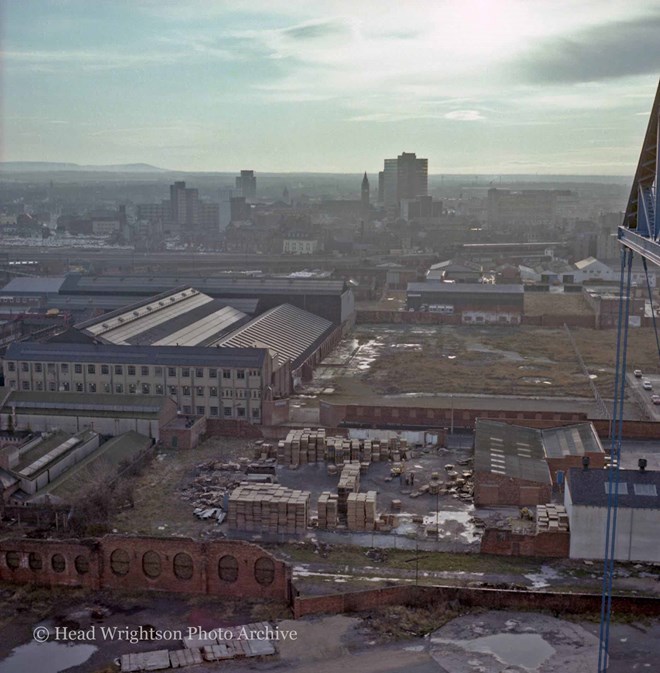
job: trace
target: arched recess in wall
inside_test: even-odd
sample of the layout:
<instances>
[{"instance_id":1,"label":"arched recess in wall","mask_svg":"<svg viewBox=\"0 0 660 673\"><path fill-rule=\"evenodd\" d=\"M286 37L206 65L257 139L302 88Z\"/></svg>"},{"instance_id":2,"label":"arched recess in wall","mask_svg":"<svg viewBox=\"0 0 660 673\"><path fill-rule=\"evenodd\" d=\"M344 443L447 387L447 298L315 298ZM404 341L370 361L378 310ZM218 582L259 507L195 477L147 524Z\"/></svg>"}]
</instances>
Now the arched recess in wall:
<instances>
[{"instance_id":1,"label":"arched recess in wall","mask_svg":"<svg viewBox=\"0 0 660 673\"><path fill-rule=\"evenodd\" d=\"M145 575L151 579L156 579L161 575L162 569L161 559L159 554L153 550L149 550L143 555L142 562L142 568Z\"/></svg>"},{"instance_id":2,"label":"arched recess in wall","mask_svg":"<svg viewBox=\"0 0 660 673\"><path fill-rule=\"evenodd\" d=\"M218 560L218 573L221 580L231 583L236 581L238 577L238 561L233 555L225 555Z\"/></svg>"},{"instance_id":3,"label":"arched recess in wall","mask_svg":"<svg viewBox=\"0 0 660 673\"><path fill-rule=\"evenodd\" d=\"M257 582L263 586L269 585L273 583L275 574L275 569L273 560L266 557L261 557L255 562L254 571L254 575Z\"/></svg>"},{"instance_id":4,"label":"arched recess in wall","mask_svg":"<svg viewBox=\"0 0 660 673\"><path fill-rule=\"evenodd\" d=\"M173 570L174 574L178 579L185 580L191 579L193 575L193 561L190 555L184 552L180 552L175 555L173 561Z\"/></svg>"},{"instance_id":5,"label":"arched recess in wall","mask_svg":"<svg viewBox=\"0 0 660 673\"><path fill-rule=\"evenodd\" d=\"M110 567L113 574L120 576L124 576L128 574L130 567L130 558L128 553L125 549L118 548L113 551L110 556Z\"/></svg>"}]
</instances>

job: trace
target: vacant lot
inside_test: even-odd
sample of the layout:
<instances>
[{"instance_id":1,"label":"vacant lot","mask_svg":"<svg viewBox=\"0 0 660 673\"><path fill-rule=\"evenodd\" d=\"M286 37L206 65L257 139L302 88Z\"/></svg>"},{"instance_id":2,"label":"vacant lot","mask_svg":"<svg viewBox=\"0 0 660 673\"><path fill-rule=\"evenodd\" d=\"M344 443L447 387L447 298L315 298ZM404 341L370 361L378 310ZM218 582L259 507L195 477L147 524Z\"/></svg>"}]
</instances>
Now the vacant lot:
<instances>
[{"instance_id":1,"label":"vacant lot","mask_svg":"<svg viewBox=\"0 0 660 673\"><path fill-rule=\"evenodd\" d=\"M318 380L324 386L332 386L338 394L390 395L431 393L593 397L588 379L579 364L575 351L565 330L526 326L514 327L403 326L359 325L317 373ZM616 335L614 330L571 329L571 332L588 369L602 396L606 398L613 396ZM653 329L633 329L629 337L629 368L638 367L649 373L660 372Z\"/></svg>"},{"instance_id":2,"label":"vacant lot","mask_svg":"<svg viewBox=\"0 0 660 673\"><path fill-rule=\"evenodd\" d=\"M524 295L524 312L526 316L551 315L588 315L593 316L594 312L581 293L570 294L556 293L526 292Z\"/></svg>"}]
</instances>

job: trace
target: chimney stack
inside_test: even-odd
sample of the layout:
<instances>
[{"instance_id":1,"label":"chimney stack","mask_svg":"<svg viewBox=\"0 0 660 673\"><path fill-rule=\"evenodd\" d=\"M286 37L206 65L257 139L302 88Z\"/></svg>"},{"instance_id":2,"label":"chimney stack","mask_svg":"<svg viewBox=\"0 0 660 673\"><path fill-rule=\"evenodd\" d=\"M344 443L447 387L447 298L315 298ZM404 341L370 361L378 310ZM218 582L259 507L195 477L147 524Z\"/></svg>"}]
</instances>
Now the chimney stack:
<instances>
[{"instance_id":1,"label":"chimney stack","mask_svg":"<svg viewBox=\"0 0 660 673\"><path fill-rule=\"evenodd\" d=\"M588 456L583 456L582 458L582 462L583 470L586 471L588 470L590 462L590 457Z\"/></svg>"},{"instance_id":2,"label":"chimney stack","mask_svg":"<svg viewBox=\"0 0 660 673\"><path fill-rule=\"evenodd\" d=\"M641 457L638 461L638 465L641 473L645 472L645 469L647 465L647 459Z\"/></svg>"}]
</instances>

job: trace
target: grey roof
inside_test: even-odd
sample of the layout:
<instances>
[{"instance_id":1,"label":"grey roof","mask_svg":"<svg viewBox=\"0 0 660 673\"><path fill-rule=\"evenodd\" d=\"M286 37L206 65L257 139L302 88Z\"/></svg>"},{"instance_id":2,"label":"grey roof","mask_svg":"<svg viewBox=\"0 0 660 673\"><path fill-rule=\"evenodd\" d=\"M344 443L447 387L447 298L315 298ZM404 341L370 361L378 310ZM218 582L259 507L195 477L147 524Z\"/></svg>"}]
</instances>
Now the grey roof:
<instances>
[{"instance_id":1,"label":"grey roof","mask_svg":"<svg viewBox=\"0 0 660 673\"><path fill-rule=\"evenodd\" d=\"M85 344L14 342L7 349L5 359L11 360L47 362L70 362L116 364L148 364L168 366L194 366L259 368L263 365L267 350L260 348L225 348L161 346L139 346L104 344Z\"/></svg>"},{"instance_id":2,"label":"grey roof","mask_svg":"<svg viewBox=\"0 0 660 673\"><path fill-rule=\"evenodd\" d=\"M333 323L321 317L289 304L283 304L267 311L217 342L221 346L246 347L254 346L265 347L277 353L276 366L280 366L289 359L294 367L304 360L315 346L334 329Z\"/></svg>"},{"instance_id":3,"label":"grey roof","mask_svg":"<svg viewBox=\"0 0 660 673\"><path fill-rule=\"evenodd\" d=\"M620 470L619 475L618 507L625 508L660 509L660 471ZM601 507L607 507L608 499L610 471L606 469L587 469L571 468L568 472L568 486L573 505L579 505Z\"/></svg>"},{"instance_id":4,"label":"grey roof","mask_svg":"<svg viewBox=\"0 0 660 673\"><path fill-rule=\"evenodd\" d=\"M12 391L4 403L2 409L5 413L13 407L24 412L29 409L32 413L51 413L56 410L59 415L78 415L82 412L92 415L109 412L116 416L126 415L143 417L147 416L158 417L167 400L164 396L139 395L89 394L69 392Z\"/></svg>"},{"instance_id":5,"label":"grey roof","mask_svg":"<svg viewBox=\"0 0 660 673\"><path fill-rule=\"evenodd\" d=\"M449 283L428 281L426 282L420 282L408 283L407 288L407 292L432 293L463 294L471 293L490 294L523 294L524 290L523 285L517 284L507 284L497 285L477 283Z\"/></svg>"},{"instance_id":6,"label":"grey roof","mask_svg":"<svg viewBox=\"0 0 660 673\"><path fill-rule=\"evenodd\" d=\"M143 300L79 324L76 327L85 333L104 342L116 344L174 346L203 346L217 341L219 337L249 319L247 315L214 299L207 295L189 287L182 287L170 292L160 294L147 300Z\"/></svg>"},{"instance_id":7,"label":"grey roof","mask_svg":"<svg viewBox=\"0 0 660 673\"><path fill-rule=\"evenodd\" d=\"M475 451L474 468L476 472L486 472L528 481L547 483L551 482L550 472L544 454L540 432L534 429L510 425L496 421L477 419L475 435Z\"/></svg>"},{"instance_id":8,"label":"grey roof","mask_svg":"<svg viewBox=\"0 0 660 673\"><path fill-rule=\"evenodd\" d=\"M346 288L344 280L270 277L251 278L231 276L223 277L158 275L146 276L85 276L77 274L68 274L59 292L63 294L98 293L143 295L169 291L184 284L197 288L214 296L229 296L240 294L257 296L271 294L327 294L334 295L343 293Z\"/></svg>"},{"instance_id":9,"label":"grey roof","mask_svg":"<svg viewBox=\"0 0 660 673\"><path fill-rule=\"evenodd\" d=\"M65 280L65 276L45 276L41 277L18 277L11 280L0 290L0 294L36 295L53 294L58 293Z\"/></svg>"},{"instance_id":10,"label":"grey roof","mask_svg":"<svg viewBox=\"0 0 660 673\"><path fill-rule=\"evenodd\" d=\"M58 500L66 501L85 489L96 480L113 476L123 461L132 462L153 443L151 439L134 431L130 431L109 440L92 453L38 492L33 501L47 494Z\"/></svg>"},{"instance_id":11,"label":"grey roof","mask_svg":"<svg viewBox=\"0 0 660 673\"><path fill-rule=\"evenodd\" d=\"M592 423L582 423L574 425L547 429L541 431L543 445L547 458L560 458L564 456L573 455L583 456L587 453L603 453L603 447Z\"/></svg>"}]
</instances>

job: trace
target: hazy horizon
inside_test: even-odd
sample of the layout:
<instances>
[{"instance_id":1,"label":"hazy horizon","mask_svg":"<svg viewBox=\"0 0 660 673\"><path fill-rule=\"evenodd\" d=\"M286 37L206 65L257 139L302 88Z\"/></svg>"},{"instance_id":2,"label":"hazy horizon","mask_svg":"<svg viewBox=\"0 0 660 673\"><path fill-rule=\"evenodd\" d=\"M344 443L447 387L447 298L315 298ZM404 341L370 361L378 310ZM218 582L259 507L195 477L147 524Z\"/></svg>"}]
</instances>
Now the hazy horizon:
<instances>
[{"instance_id":1,"label":"hazy horizon","mask_svg":"<svg viewBox=\"0 0 660 673\"><path fill-rule=\"evenodd\" d=\"M431 175L627 176L633 174L658 80L660 3L643 0L542 0L532 3L521 0L423 0L390 6L371 0L360 3L332 0L324 4L255 0L246 6L227 2L145 0L90 3L83 0L28 0L2 3L2 160L108 165L146 163L176 173L234 173L245 167L263 174L306 173L374 174L386 159L407 151L428 158Z\"/></svg>"}]
</instances>

